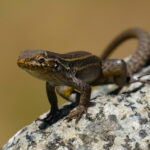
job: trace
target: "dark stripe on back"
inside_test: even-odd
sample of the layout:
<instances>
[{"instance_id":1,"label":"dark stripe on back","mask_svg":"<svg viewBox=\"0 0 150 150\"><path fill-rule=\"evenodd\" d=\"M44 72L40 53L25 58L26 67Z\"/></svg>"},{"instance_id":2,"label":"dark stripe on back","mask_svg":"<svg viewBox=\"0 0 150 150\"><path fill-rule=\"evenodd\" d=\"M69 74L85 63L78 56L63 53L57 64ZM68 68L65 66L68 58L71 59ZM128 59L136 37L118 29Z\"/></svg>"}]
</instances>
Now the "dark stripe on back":
<instances>
[{"instance_id":1,"label":"dark stripe on back","mask_svg":"<svg viewBox=\"0 0 150 150\"><path fill-rule=\"evenodd\" d=\"M84 57L76 57L80 59L75 59L74 61L74 57L71 62L71 58L69 61L64 59L60 59L63 64L65 64L65 65L70 67L71 68L75 68L73 69L77 70L84 67L84 66L93 65L91 64L96 64L96 62L99 66L100 64L100 58L96 56L92 55L89 55L88 53L87 57L82 56Z\"/></svg>"},{"instance_id":2,"label":"dark stripe on back","mask_svg":"<svg viewBox=\"0 0 150 150\"><path fill-rule=\"evenodd\" d=\"M69 59L78 58L84 56L92 54L91 53L84 51L78 51L74 52L70 52L65 54L59 54L60 57L64 59Z\"/></svg>"}]
</instances>

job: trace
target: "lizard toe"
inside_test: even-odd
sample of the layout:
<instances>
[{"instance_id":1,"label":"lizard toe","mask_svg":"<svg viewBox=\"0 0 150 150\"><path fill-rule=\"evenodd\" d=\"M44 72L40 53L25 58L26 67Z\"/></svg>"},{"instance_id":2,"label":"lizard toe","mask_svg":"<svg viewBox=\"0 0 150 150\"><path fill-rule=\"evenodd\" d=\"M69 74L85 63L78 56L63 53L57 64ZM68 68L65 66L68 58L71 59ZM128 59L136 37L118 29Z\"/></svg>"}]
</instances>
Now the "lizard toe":
<instances>
[{"instance_id":1,"label":"lizard toe","mask_svg":"<svg viewBox=\"0 0 150 150\"><path fill-rule=\"evenodd\" d=\"M68 121L68 122L71 121L73 119L75 119L75 123L77 124L81 118L83 114L89 115L87 113L87 108L85 106L81 105L79 105L76 109L70 112L70 114L64 119Z\"/></svg>"}]
</instances>

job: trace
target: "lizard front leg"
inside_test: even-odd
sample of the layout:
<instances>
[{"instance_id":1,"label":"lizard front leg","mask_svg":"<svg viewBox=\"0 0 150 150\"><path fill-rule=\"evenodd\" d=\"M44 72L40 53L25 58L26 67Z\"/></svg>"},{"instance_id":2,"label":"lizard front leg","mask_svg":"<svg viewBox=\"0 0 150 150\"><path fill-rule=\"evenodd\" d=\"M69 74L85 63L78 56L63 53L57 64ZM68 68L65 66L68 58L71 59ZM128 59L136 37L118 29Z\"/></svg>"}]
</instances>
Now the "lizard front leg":
<instances>
[{"instance_id":1,"label":"lizard front leg","mask_svg":"<svg viewBox=\"0 0 150 150\"><path fill-rule=\"evenodd\" d=\"M59 114L58 104L57 97L55 91L55 87L51 86L47 81L46 84L46 91L49 102L51 106L51 110L44 119L37 119L40 120L47 122L51 121L56 118Z\"/></svg>"},{"instance_id":2,"label":"lizard front leg","mask_svg":"<svg viewBox=\"0 0 150 150\"><path fill-rule=\"evenodd\" d=\"M72 84L73 88L74 88L79 91L80 95L80 99L79 104L75 110L71 111L69 115L65 118L69 121L72 119L76 119L76 121L74 122L78 123L78 122L84 113L87 115L87 109L89 104L91 92L91 88L90 85L83 81L75 77L73 77L72 80Z\"/></svg>"}]
</instances>

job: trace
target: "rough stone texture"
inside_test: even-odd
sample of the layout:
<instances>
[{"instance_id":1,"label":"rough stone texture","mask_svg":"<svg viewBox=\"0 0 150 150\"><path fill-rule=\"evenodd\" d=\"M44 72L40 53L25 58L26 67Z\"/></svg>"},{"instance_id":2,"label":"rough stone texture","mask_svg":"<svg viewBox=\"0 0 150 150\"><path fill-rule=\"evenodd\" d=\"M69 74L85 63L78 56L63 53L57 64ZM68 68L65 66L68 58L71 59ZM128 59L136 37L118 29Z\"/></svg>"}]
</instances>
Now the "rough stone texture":
<instances>
[{"instance_id":1,"label":"rough stone texture","mask_svg":"<svg viewBox=\"0 0 150 150\"><path fill-rule=\"evenodd\" d=\"M47 150L150 150L150 85L138 83L134 83L129 87L123 90L128 91L123 94L111 95L106 93L115 88L114 85L104 86L93 92L91 102L91 106L88 110L89 115L88 119L84 114L83 116L77 125L75 125L75 121L68 122L62 118L68 113L72 107L68 105L61 109L63 115L58 119L54 120L51 124L44 124L40 121L35 121L31 124L25 127L16 133L1 150ZM140 87L136 90L132 90L138 86ZM42 128L46 127L46 129L39 129L39 127ZM150 80L150 77L145 78ZM96 98L93 97L96 96Z\"/></svg>"}]
</instances>

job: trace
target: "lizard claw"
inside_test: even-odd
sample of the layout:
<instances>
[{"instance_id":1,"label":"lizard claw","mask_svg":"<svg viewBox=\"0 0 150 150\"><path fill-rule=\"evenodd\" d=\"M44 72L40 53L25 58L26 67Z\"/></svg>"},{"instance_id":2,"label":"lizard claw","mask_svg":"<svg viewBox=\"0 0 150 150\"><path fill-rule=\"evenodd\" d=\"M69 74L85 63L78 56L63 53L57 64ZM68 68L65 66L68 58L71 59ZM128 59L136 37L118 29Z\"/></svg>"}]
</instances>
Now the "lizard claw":
<instances>
[{"instance_id":1,"label":"lizard claw","mask_svg":"<svg viewBox=\"0 0 150 150\"><path fill-rule=\"evenodd\" d=\"M75 123L77 124L81 118L83 114L87 114L85 115L88 116L87 109L85 106L81 105L79 105L76 109L70 112L70 114L64 119L68 121L68 122L72 120L72 119L76 119Z\"/></svg>"}]
</instances>

